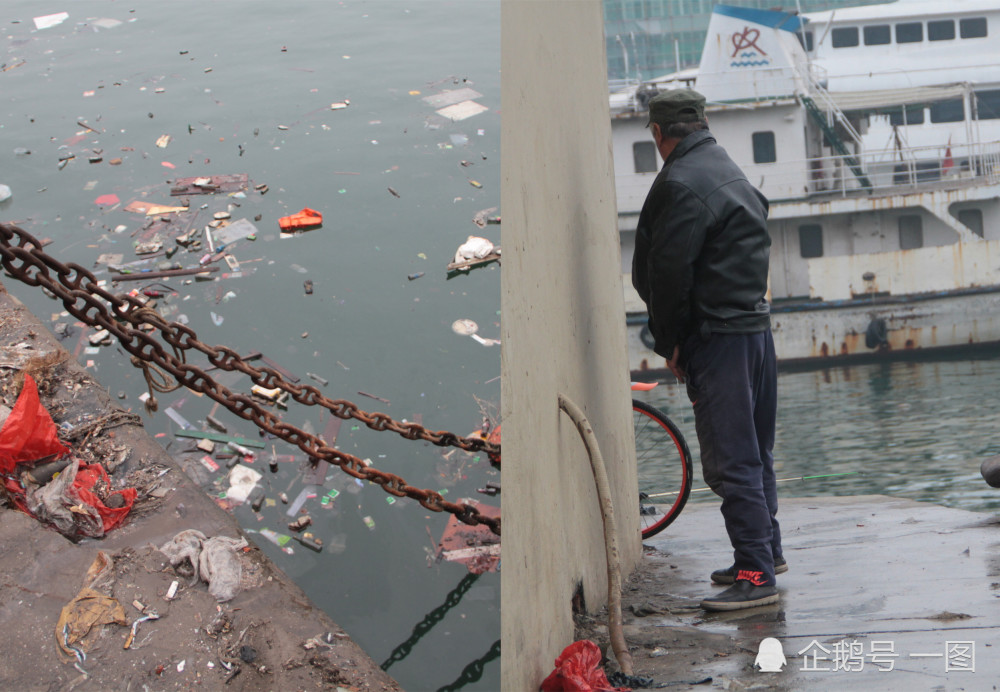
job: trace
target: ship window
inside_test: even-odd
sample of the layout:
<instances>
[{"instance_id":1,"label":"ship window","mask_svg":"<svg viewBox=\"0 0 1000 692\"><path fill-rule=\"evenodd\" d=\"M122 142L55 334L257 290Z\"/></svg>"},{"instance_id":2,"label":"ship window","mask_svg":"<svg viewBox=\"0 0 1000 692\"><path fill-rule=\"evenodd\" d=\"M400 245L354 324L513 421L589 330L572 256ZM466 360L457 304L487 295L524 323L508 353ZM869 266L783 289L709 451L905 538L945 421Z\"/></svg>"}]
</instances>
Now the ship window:
<instances>
[{"instance_id":1,"label":"ship window","mask_svg":"<svg viewBox=\"0 0 1000 692\"><path fill-rule=\"evenodd\" d=\"M803 258L814 258L823 256L823 247L822 226L815 224L808 224L799 226L798 231L799 237L800 253Z\"/></svg>"},{"instance_id":2,"label":"ship window","mask_svg":"<svg viewBox=\"0 0 1000 692\"><path fill-rule=\"evenodd\" d=\"M796 32L796 36L798 37L800 44L807 52L812 52L814 47L813 38L813 32L809 31L804 32Z\"/></svg>"},{"instance_id":3,"label":"ship window","mask_svg":"<svg viewBox=\"0 0 1000 692\"><path fill-rule=\"evenodd\" d=\"M985 16L976 18L961 19L959 23L961 38L965 39L970 38L978 38L987 36L987 24Z\"/></svg>"},{"instance_id":4,"label":"ship window","mask_svg":"<svg viewBox=\"0 0 1000 692\"><path fill-rule=\"evenodd\" d=\"M834 28L831 33L832 45L834 48L853 47L859 45L858 27Z\"/></svg>"},{"instance_id":5,"label":"ship window","mask_svg":"<svg viewBox=\"0 0 1000 692\"><path fill-rule=\"evenodd\" d=\"M922 42L923 38L923 24L919 22L903 23L895 25L896 41L898 43Z\"/></svg>"},{"instance_id":6,"label":"ship window","mask_svg":"<svg viewBox=\"0 0 1000 692\"><path fill-rule=\"evenodd\" d=\"M975 91L976 101L976 110L978 119L982 120L989 119L996 119L1000 118L1000 90Z\"/></svg>"},{"instance_id":7,"label":"ship window","mask_svg":"<svg viewBox=\"0 0 1000 692\"><path fill-rule=\"evenodd\" d=\"M905 107L905 115L902 107L894 109L889 112L890 118L890 124L895 126L923 124L924 120L924 107L921 105L913 105Z\"/></svg>"},{"instance_id":8,"label":"ship window","mask_svg":"<svg viewBox=\"0 0 1000 692\"><path fill-rule=\"evenodd\" d=\"M981 210L977 208L964 209L959 211L957 217L959 222L966 226L979 237L984 237L983 215Z\"/></svg>"},{"instance_id":9,"label":"ship window","mask_svg":"<svg viewBox=\"0 0 1000 692\"><path fill-rule=\"evenodd\" d=\"M934 103L930 105L930 119L932 123L957 122L964 120L964 109L963 100L959 98Z\"/></svg>"},{"instance_id":10,"label":"ship window","mask_svg":"<svg viewBox=\"0 0 1000 692\"><path fill-rule=\"evenodd\" d=\"M635 169L635 173L644 173L657 172L658 168L656 154L656 148L654 143L649 141L642 141L633 143L633 153Z\"/></svg>"},{"instance_id":11,"label":"ship window","mask_svg":"<svg viewBox=\"0 0 1000 692\"><path fill-rule=\"evenodd\" d=\"M928 41L951 40L955 38L955 29L953 20L940 20L938 21L929 21L927 24Z\"/></svg>"},{"instance_id":12,"label":"ship window","mask_svg":"<svg viewBox=\"0 0 1000 692\"><path fill-rule=\"evenodd\" d=\"M889 44L891 40L890 25L876 25L874 26L867 26L863 28L864 40L865 45L882 45Z\"/></svg>"},{"instance_id":13,"label":"ship window","mask_svg":"<svg viewBox=\"0 0 1000 692\"><path fill-rule=\"evenodd\" d=\"M755 163L770 163L776 161L776 156L775 137L773 132L769 131L757 132L752 134L752 141L754 160Z\"/></svg>"},{"instance_id":14,"label":"ship window","mask_svg":"<svg viewBox=\"0 0 1000 692\"><path fill-rule=\"evenodd\" d=\"M901 250L907 250L923 247L922 220L920 216L916 215L906 215L898 217L899 244Z\"/></svg>"}]
</instances>

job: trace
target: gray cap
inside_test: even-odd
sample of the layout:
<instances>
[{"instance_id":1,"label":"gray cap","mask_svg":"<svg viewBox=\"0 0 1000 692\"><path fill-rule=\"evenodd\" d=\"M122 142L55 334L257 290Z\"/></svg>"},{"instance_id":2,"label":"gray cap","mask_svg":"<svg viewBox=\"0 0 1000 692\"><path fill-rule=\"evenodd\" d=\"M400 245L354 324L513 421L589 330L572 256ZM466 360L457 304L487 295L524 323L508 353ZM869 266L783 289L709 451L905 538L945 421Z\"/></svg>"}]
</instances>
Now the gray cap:
<instances>
[{"instance_id":1,"label":"gray cap","mask_svg":"<svg viewBox=\"0 0 1000 692\"><path fill-rule=\"evenodd\" d=\"M654 122L661 124L669 124L683 122L692 122L705 119L705 97L696 91L688 89L678 89L662 92L649 101L649 119L646 126Z\"/></svg>"}]
</instances>

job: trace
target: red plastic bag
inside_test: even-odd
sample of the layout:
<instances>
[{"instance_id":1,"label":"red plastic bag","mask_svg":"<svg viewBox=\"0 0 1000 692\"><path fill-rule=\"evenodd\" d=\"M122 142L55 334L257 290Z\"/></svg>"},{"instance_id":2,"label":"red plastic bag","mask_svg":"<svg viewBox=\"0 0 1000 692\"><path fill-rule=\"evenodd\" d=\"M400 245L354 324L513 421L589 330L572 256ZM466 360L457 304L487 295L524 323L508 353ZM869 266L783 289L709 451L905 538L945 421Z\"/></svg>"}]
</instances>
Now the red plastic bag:
<instances>
[{"instance_id":1,"label":"red plastic bag","mask_svg":"<svg viewBox=\"0 0 1000 692\"><path fill-rule=\"evenodd\" d=\"M540 689L544 692L627 692L630 688L616 688L611 685L601 667L601 653L596 644L588 640L579 640L567 646L555 661L555 669L542 683Z\"/></svg>"},{"instance_id":2,"label":"red plastic bag","mask_svg":"<svg viewBox=\"0 0 1000 692\"><path fill-rule=\"evenodd\" d=\"M30 466L27 462L33 462L51 456L61 457L71 451L58 440L56 426L46 409L41 405L36 384L29 374L25 374L24 385L13 410L0 431L0 473L8 475L2 480L10 497L18 508L31 515L25 496L25 489L14 475L18 464ZM82 505L89 509L90 520L86 520L87 511L72 515L79 520L73 532L96 537L121 524L132 508L138 492L133 487L111 492L108 496L119 495L123 498L122 507L116 508L107 507L93 489L100 482L110 489L110 480L104 468L98 464L88 465L82 462L73 462L79 464L76 475L60 500L66 507ZM99 516L103 531L96 525ZM69 473L76 467L72 467L63 473Z\"/></svg>"},{"instance_id":3,"label":"red plastic bag","mask_svg":"<svg viewBox=\"0 0 1000 692\"><path fill-rule=\"evenodd\" d=\"M29 374L25 374L24 384L13 409L0 431L0 473L13 473L18 463L38 460L54 454L60 456L70 452L58 439L56 427L49 414L40 402L36 384Z\"/></svg>"},{"instance_id":4,"label":"red plastic bag","mask_svg":"<svg viewBox=\"0 0 1000 692\"><path fill-rule=\"evenodd\" d=\"M97 510L102 520L104 533L108 531L122 523L128 514L137 496L137 491L133 488L127 488L117 491L113 491L108 495L122 495L123 505L119 508L107 507L101 499L93 492L93 488L99 481L110 487L110 480L104 468L98 464L86 465L81 462L80 466L73 484L66 494L67 498L81 502Z\"/></svg>"}]
</instances>

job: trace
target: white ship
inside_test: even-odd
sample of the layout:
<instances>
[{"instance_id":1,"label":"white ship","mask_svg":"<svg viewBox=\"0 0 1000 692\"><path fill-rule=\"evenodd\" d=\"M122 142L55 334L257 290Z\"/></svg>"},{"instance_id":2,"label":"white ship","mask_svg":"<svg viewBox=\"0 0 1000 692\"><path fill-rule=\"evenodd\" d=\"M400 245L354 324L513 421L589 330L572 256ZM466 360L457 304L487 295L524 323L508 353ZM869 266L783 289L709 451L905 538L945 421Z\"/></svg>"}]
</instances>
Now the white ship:
<instances>
[{"instance_id":1,"label":"white ship","mask_svg":"<svg viewBox=\"0 0 1000 692\"><path fill-rule=\"evenodd\" d=\"M996 0L954 0L950 2L905 1L800 15L727 6L715 7L699 67L611 94L611 113L631 371L664 371L666 360L652 352L644 305L630 285L636 223L647 191L662 164L645 124L647 99L666 88L693 87L707 97L709 126L715 137L770 201L772 327L779 362L818 364L1000 343L1000 2Z\"/></svg>"}]
</instances>

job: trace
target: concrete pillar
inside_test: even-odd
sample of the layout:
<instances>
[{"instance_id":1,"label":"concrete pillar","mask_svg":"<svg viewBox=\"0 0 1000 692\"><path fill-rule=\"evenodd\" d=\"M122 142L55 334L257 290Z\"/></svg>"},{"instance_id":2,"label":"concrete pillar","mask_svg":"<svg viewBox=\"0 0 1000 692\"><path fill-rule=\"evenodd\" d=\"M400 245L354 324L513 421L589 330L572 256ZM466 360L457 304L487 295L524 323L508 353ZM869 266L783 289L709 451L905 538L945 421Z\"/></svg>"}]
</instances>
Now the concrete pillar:
<instances>
[{"instance_id":1,"label":"concrete pillar","mask_svg":"<svg viewBox=\"0 0 1000 692\"><path fill-rule=\"evenodd\" d=\"M536 690L558 654L573 639L572 598L579 587L591 612L603 606L607 593L603 529L594 483L585 447L570 419L557 406L560 392L582 407L597 436L608 469L618 525L623 577L631 573L641 556L637 488L613 167L601 0L501 0L502 67L502 400L503 440L502 687L506 690Z\"/></svg>"}]
</instances>

